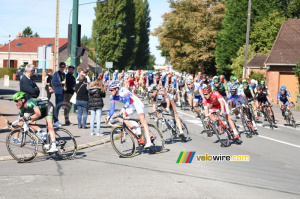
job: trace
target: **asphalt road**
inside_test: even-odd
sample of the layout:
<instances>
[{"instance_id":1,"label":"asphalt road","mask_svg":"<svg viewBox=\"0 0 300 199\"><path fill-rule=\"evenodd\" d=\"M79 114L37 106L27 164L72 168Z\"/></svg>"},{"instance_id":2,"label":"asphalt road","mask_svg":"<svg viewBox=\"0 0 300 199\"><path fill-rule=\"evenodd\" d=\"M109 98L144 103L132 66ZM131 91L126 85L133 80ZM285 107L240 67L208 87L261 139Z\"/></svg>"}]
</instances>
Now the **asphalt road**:
<instances>
[{"instance_id":1,"label":"asphalt road","mask_svg":"<svg viewBox=\"0 0 300 199\"><path fill-rule=\"evenodd\" d=\"M146 151L141 150L132 158L120 158L109 143L80 151L75 159L70 161L61 161L46 157L38 157L35 162L28 164L21 164L14 161L0 161L0 198L35 198L39 197L48 198L105 198L214 198L300 198L300 162L298 158L300 154L300 128L295 129L285 126L280 118L281 116L277 114L279 123L277 129L272 130L268 127L263 127L264 122L258 126L259 135L251 138L242 135L243 143L239 145L234 144L226 148L220 146L215 136L209 138L202 132L203 128L200 120L195 118L195 114L188 111L179 111L182 119L186 122L192 139L190 142L184 143L178 140L171 144L167 144L163 153L159 154L151 154ZM241 162L233 161L198 161L196 156L206 155L246 155L250 156L250 161ZM181 151L195 151L195 156L191 164L175 163ZM110 104L106 97L106 110ZM122 104L118 103L116 107L120 108ZM300 121L300 116L295 119ZM145 110L150 111L148 106Z\"/></svg>"}]
</instances>

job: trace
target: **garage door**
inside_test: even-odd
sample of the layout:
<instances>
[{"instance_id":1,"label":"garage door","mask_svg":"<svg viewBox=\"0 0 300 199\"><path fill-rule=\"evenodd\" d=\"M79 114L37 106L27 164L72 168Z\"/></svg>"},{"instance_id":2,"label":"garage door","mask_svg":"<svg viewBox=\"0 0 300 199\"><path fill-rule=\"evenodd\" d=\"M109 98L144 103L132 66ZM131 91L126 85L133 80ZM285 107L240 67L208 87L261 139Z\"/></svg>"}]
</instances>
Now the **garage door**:
<instances>
[{"instance_id":1,"label":"garage door","mask_svg":"<svg viewBox=\"0 0 300 199\"><path fill-rule=\"evenodd\" d=\"M292 98L294 102L296 101L296 97L295 93L298 92L298 85L299 85L297 77L293 74L290 74L280 73L280 84L279 86L285 85L287 88L287 89L291 94Z\"/></svg>"}]
</instances>

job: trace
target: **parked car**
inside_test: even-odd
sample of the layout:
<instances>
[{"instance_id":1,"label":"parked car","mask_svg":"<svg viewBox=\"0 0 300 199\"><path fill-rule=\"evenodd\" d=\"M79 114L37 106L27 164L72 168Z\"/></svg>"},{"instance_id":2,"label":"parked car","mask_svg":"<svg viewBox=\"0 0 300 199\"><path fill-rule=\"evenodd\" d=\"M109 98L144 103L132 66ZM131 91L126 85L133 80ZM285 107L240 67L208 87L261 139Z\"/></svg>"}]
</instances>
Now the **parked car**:
<instances>
[{"instance_id":1,"label":"parked car","mask_svg":"<svg viewBox=\"0 0 300 199\"><path fill-rule=\"evenodd\" d=\"M23 67L19 68L16 72L16 80L20 80L24 74L25 68L26 67Z\"/></svg>"},{"instance_id":2,"label":"parked car","mask_svg":"<svg viewBox=\"0 0 300 199\"><path fill-rule=\"evenodd\" d=\"M36 68L35 71L34 75L32 77L33 80L37 82L41 82L42 80L42 69L40 69ZM20 80L24 74L25 68L23 67L21 68L19 68L16 73L16 80ZM45 70L45 76L47 76L47 70Z\"/></svg>"}]
</instances>

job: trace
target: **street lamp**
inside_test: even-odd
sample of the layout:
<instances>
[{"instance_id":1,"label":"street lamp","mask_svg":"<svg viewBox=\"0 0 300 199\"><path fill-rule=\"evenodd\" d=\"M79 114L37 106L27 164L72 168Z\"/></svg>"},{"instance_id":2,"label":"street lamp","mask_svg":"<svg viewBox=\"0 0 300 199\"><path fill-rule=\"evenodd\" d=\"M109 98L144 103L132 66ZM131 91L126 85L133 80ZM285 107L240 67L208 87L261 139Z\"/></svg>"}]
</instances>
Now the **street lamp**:
<instances>
[{"instance_id":1,"label":"street lamp","mask_svg":"<svg viewBox=\"0 0 300 199\"><path fill-rule=\"evenodd\" d=\"M120 22L115 24L105 25L100 27L97 32L96 47L96 61L95 59L96 63L95 70L96 76L95 74L96 78L98 75L97 71L97 67L98 63L97 64L98 49L98 45L99 35L101 31L107 27L114 26L119 26L123 24L123 23Z\"/></svg>"},{"instance_id":2,"label":"street lamp","mask_svg":"<svg viewBox=\"0 0 300 199\"><path fill-rule=\"evenodd\" d=\"M97 3L103 3L108 1L106 0L100 0L102 1L91 2L80 4L78 6L90 4ZM69 19L69 25L70 23L71 14L73 10L73 9L70 10Z\"/></svg>"}]
</instances>

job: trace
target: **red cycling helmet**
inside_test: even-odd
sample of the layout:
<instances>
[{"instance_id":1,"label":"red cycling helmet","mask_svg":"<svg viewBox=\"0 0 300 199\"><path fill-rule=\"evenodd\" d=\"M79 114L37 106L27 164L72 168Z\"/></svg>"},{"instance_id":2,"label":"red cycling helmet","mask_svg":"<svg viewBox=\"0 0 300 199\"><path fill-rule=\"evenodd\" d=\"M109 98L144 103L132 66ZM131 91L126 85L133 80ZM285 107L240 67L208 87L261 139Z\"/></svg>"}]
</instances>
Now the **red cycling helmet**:
<instances>
[{"instance_id":1,"label":"red cycling helmet","mask_svg":"<svg viewBox=\"0 0 300 199\"><path fill-rule=\"evenodd\" d=\"M212 92L211 87L208 86L204 88L203 91L204 94L208 94Z\"/></svg>"}]
</instances>

